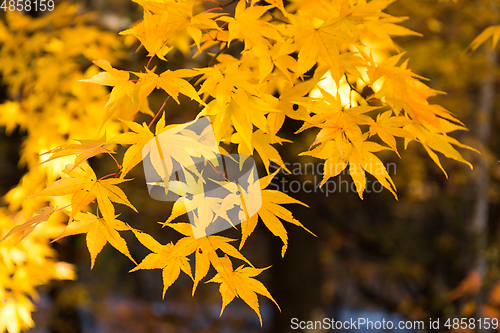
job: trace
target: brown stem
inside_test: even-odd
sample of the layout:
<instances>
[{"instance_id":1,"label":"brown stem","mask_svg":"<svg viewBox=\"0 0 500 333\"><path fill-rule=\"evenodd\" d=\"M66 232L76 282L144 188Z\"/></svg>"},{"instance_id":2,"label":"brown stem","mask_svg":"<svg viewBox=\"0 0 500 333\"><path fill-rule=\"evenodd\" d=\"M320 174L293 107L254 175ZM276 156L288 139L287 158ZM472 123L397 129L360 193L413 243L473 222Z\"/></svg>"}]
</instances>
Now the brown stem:
<instances>
[{"instance_id":1,"label":"brown stem","mask_svg":"<svg viewBox=\"0 0 500 333\"><path fill-rule=\"evenodd\" d=\"M98 179L98 181L102 180L106 178L110 178L109 177L117 175L119 172L120 171L113 173L112 173L104 176Z\"/></svg>"},{"instance_id":2,"label":"brown stem","mask_svg":"<svg viewBox=\"0 0 500 333\"><path fill-rule=\"evenodd\" d=\"M119 170L123 169L122 168L122 167L116 159L111 153L108 153L108 154L115 162Z\"/></svg>"},{"instance_id":3,"label":"brown stem","mask_svg":"<svg viewBox=\"0 0 500 333\"><path fill-rule=\"evenodd\" d=\"M146 70L147 68L149 71L149 66L154 56L151 56L146 66Z\"/></svg>"},{"instance_id":4,"label":"brown stem","mask_svg":"<svg viewBox=\"0 0 500 333\"><path fill-rule=\"evenodd\" d=\"M161 112L169 99L170 99L170 94L165 100L160 108L157 112L154 117L151 121L148 126L149 129L151 126L157 118L161 113Z\"/></svg>"}]
</instances>

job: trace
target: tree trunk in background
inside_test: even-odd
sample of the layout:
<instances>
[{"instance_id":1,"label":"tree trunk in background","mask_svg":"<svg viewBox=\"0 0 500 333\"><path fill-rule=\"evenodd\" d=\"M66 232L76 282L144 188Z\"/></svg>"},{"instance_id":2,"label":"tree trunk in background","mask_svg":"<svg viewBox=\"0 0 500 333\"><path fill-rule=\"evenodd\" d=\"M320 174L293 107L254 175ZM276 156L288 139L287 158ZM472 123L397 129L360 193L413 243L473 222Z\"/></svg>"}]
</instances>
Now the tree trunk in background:
<instances>
[{"instance_id":1,"label":"tree trunk in background","mask_svg":"<svg viewBox=\"0 0 500 333\"><path fill-rule=\"evenodd\" d=\"M321 297L321 281L318 248L318 239L303 230L287 223L286 227L289 235L289 246L283 259L280 255L282 245L278 238L271 239L272 244L271 249L272 257L272 282L272 295L281 307L281 313L276 310L273 320L272 326L269 332L278 333L307 332L319 333L321 331L291 330L291 318L297 318L301 321L314 320L322 320L325 315ZM297 219L313 230L312 225L319 225L313 221L318 219L316 212L309 212L309 214L297 215Z\"/></svg>"},{"instance_id":2,"label":"tree trunk in background","mask_svg":"<svg viewBox=\"0 0 500 333\"><path fill-rule=\"evenodd\" d=\"M472 270L478 273L482 283L482 287L476 297L476 318L482 318L481 307L484 303L485 299L485 280L488 269L487 257L488 233L489 201L488 194L488 190L490 182L490 165L489 150L495 100L496 81L497 51L489 46L491 45L485 45L485 61L486 65L483 78L480 82L480 87L478 107L476 114L476 136L480 145L479 149L482 153L474 167L476 174L474 183L475 197L471 222L471 228L472 234L476 242L475 262L473 264ZM490 7L493 12L497 11L496 5L492 4Z\"/></svg>"}]
</instances>

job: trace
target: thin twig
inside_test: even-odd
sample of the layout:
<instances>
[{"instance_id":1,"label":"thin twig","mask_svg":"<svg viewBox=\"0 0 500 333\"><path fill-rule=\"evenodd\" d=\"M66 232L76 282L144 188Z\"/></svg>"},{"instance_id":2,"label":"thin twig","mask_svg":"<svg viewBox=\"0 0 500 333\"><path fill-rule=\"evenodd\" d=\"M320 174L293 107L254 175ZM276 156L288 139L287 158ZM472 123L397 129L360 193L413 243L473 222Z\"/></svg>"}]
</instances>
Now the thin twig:
<instances>
[{"instance_id":1,"label":"thin twig","mask_svg":"<svg viewBox=\"0 0 500 333\"><path fill-rule=\"evenodd\" d=\"M223 8L221 7L215 7L211 8L203 12L203 13L207 13L211 12L215 10L223 10Z\"/></svg>"},{"instance_id":2,"label":"thin twig","mask_svg":"<svg viewBox=\"0 0 500 333\"><path fill-rule=\"evenodd\" d=\"M53 211L54 212L60 211L72 205L70 204L69 204L65 206L60 208Z\"/></svg>"},{"instance_id":3,"label":"thin twig","mask_svg":"<svg viewBox=\"0 0 500 333\"><path fill-rule=\"evenodd\" d=\"M115 162L119 170L123 169L122 168L122 167L116 159L112 154L108 152L108 154Z\"/></svg>"},{"instance_id":4,"label":"thin twig","mask_svg":"<svg viewBox=\"0 0 500 333\"><path fill-rule=\"evenodd\" d=\"M154 56L151 56L146 66L146 70L147 68L149 71L149 66Z\"/></svg>"},{"instance_id":5,"label":"thin twig","mask_svg":"<svg viewBox=\"0 0 500 333\"><path fill-rule=\"evenodd\" d=\"M169 95L165 100L160 108L157 112L153 119L151 121L148 126L149 129L160 114L163 109L165 106L167 102L170 98L171 96Z\"/></svg>"},{"instance_id":6,"label":"thin twig","mask_svg":"<svg viewBox=\"0 0 500 333\"><path fill-rule=\"evenodd\" d=\"M344 74L346 81L350 88L349 97L349 103L352 108L351 96L351 92L353 91L357 93L361 96L362 96L352 85L349 81L347 74L348 73L344 73Z\"/></svg>"},{"instance_id":7,"label":"thin twig","mask_svg":"<svg viewBox=\"0 0 500 333\"><path fill-rule=\"evenodd\" d=\"M217 52L219 53L215 54L208 64L207 67L210 67L214 65L217 60L218 56L225 52L228 49L227 44L226 44Z\"/></svg>"},{"instance_id":8,"label":"thin twig","mask_svg":"<svg viewBox=\"0 0 500 333\"><path fill-rule=\"evenodd\" d=\"M113 176L119 173L121 171L117 171L119 172L112 173L104 176L98 179L98 181L102 180L109 177Z\"/></svg>"}]
</instances>

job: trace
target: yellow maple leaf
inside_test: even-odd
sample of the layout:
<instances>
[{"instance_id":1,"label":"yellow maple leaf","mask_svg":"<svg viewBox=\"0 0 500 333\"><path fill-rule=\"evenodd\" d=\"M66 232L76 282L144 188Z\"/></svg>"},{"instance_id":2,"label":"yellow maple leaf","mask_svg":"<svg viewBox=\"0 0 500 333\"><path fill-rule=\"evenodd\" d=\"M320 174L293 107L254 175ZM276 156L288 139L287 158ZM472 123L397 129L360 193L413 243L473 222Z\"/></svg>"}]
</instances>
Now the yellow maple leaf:
<instances>
[{"instance_id":1,"label":"yellow maple leaf","mask_svg":"<svg viewBox=\"0 0 500 333\"><path fill-rule=\"evenodd\" d=\"M382 150L386 150L390 148L366 140L368 134L364 134L362 143L357 146L352 145L343 137L332 140L320 145L314 149L300 154L325 159L323 178L321 186L325 184L330 178L339 175L348 165L350 175L353 180L360 198L363 199L363 195L366 185L365 171L371 174L387 189L397 198L395 186L384 165L374 153ZM339 140L343 143L339 145Z\"/></svg>"},{"instance_id":2,"label":"yellow maple leaf","mask_svg":"<svg viewBox=\"0 0 500 333\"><path fill-rule=\"evenodd\" d=\"M113 68L108 61L100 59L93 63L106 71L99 73L88 79L80 80L82 82L87 82L110 86L113 87L108 101L105 106L105 113L102 121L101 128L113 115L117 114L124 119L131 119L138 111L142 111L145 113L150 113L147 101L144 97L140 100L139 97L139 91L145 89L141 84L134 84L129 78L130 75L128 71L123 71Z\"/></svg>"},{"instance_id":3,"label":"yellow maple leaf","mask_svg":"<svg viewBox=\"0 0 500 333\"><path fill-rule=\"evenodd\" d=\"M289 27L291 35L295 41L298 52L298 64L297 73L302 74L311 69L319 60L325 62L330 68L333 79L338 83L342 75L341 68L340 47L343 43L347 43L356 45L360 44L358 33L349 17L334 17L325 21L321 20L315 20L311 17L303 17L296 15L289 15L291 23Z\"/></svg>"},{"instance_id":4,"label":"yellow maple leaf","mask_svg":"<svg viewBox=\"0 0 500 333\"><path fill-rule=\"evenodd\" d=\"M251 144L255 149L258 153L261 158L268 174L271 161L277 164L285 169L288 173L289 171L284 164L279 152L271 145L275 143L281 144L284 142L292 142L292 141L278 137L277 135L272 136L266 133L259 129L252 134L252 140ZM231 142L234 143L239 144L238 149L239 154L251 155L251 153L248 149L246 145L241 145L242 141L240 133L236 132L231 138Z\"/></svg>"},{"instance_id":5,"label":"yellow maple leaf","mask_svg":"<svg viewBox=\"0 0 500 333\"><path fill-rule=\"evenodd\" d=\"M492 41L491 48L495 48L497 46L498 42L500 39L500 25L494 25L488 27L479 34L471 43L471 44L467 47L473 51L477 50L477 49L489 39L492 38Z\"/></svg>"},{"instance_id":6,"label":"yellow maple leaf","mask_svg":"<svg viewBox=\"0 0 500 333\"><path fill-rule=\"evenodd\" d=\"M102 153L114 154L115 153L112 148L115 144L115 142L106 140L106 136L105 134L98 140L76 140L80 144L68 144L57 147L40 155L41 156L48 154L52 154L47 159L43 158L43 162L39 164L42 164L54 160L54 159L66 156L76 155L76 158L73 164L72 170L77 167L82 163L92 157Z\"/></svg>"},{"instance_id":7,"label":"yellow maple leaf","mask_svg":"<svg viewBox=\"0 0 500 333\"><path fill-rule=\"evenodd\" d=\"M219 20L224 21L229 23L228 27L229 31L229 38L228 43L237 38L241 39L245 41L245 49L249 49L252 47L256 47L267 50L271 44L267 39L278 40L282 40L282 37L276 28L263 20L259 19L273 6L254 6L246 7L246 0L240 0L236 6L234 18L227 16L220 17Z\"/></svg>"},{"instance_id":8,"label":"yellow maple leaf","mask_svg":"<svg viewBox=\"0 0 500 333\"><path fill-rule=\"evenodd\" d=\"M89 252L91 256L91 268L94 267L96 257L100 253L102 249L108 242L116 249L129 258L132 262L136 263L130 254L125 240L120 235L118 231L132 230L128 225L114 218L110 220L99 218L95 215L91 213L77 213L73 221L68 224L64 232L53 241L55 241L67 236L86 233L86 241Z\"/></svg>"},{"instance_id":9,"label":"yellow maple leaf","mask_svg":"<svg viewBox=\"0 0 500 333\"><path fill-rule=\"evenodd\" d=\"M242 265L233 271L232 263L227 256L219 258L221 265L226 273L226 277L219 273L207 282L214 282L220 284L219 290L222 296L223 303L220 314L221 316L226 306L237 296L240 298L253 309L258 316L262 326L262 319L259 306L257 294L259 294L268 298L274 302L280 311L279 305L276 302L263 284L259 281L253 278L258 275L267 268L259 269L252 267L245 267Z\"/></svg>"},{"instance_id":10,"label":"yellow maple leaf","mask_svg":"<svg viewBox=\"0 0 500 333\"><path fill-rule=\"evenodd\" d=\"M133 73L142 79L139 81L144 84L146 93L144 91L140 91L141 97L145 98L141 95L148 95L155 87L159 87L163 89L179 104L178 96L180 92L203 105L206 105L200 98L193 86L182 78L193 77L201 74L195 70L183 69L178 70L172 71L168 70L159 75L152 72L144 73Z\"/></svg>"},{"instance_id":11,"label":"yellow maple leaf","mask_svg":"<svg viewBox=\"0 0 500 333\"><path fill-rule=\"evenodd\" d=\"M396 140L394 136L410 138L414 138L412 134L402 128L410 122L410 120L403 116L392 116L392 110L381 113L377 117L376 122L370 123L370 132L369 130L370 137L374 135L378 135L383 142L385 143L394 151L400 156L396 146Z\"/></svg>"},{"instance_id":12,"label":"yellow maple leaf","mask_svg":"<svg viewBox=\"0 0 500 333\"><path fill-rule=\"evenodd\" d=\"M128 180L115 178L109 179L98 179L90 166L85 165L83 168L80 167L67 172L71 175L62 178L54 182L48 186L42 191L30 196L29 198L41 196L57 196L72 195L71 202L71 206L70 221L72 221L76 214L96 199L99 206L102 210L103 216L110 224L114 217L114 209L110 201L128 206L137 212L136 208L131 204L125 194L117 185Z\"/></svg>"},{"instance_id":13,"label":"yellow maple leaf","mask_svg":"<svg viewBox=\"0 0 500 333\"><path fill-rule=\"evenodd\" d=\"M144 159L142 158L148 155L155 170L162 179L169 179L172 172L173 165L173 161L177 161L180 165L189 166L194 164L193 158L203 156L211 160L215 159L214 152L210 151L203 143L202 136L198 135L191 131L182 131L190 124L176 124L165 126L165 121L164 116L158 121L154 134L145 123L141 125L135 122L127 121L122 122L132 130L115 137L114 141L120 144L132 144L125 153L122 165L121 179L134 167Z\"/></svg>"},{"instance_id":14,"label":"yellow maple leaf","mask_svg":"<svg viewBox=\"0 0 500 333\"><path fill-rule=\"evenodd\" d=\"M440 162L438 155L433 151L437 151L441 153L445 156L466 164L472 169L473 168L472 164L463 158L462 155L452 146L454 145L474 151L478 152L477 150L461 143L457 140L445 134L439 132L429 126L425 126L417 122L413 122L403 127L403 129L415 136L416 140L422 144L426 151L432 159L439 167L447 177L447 174ZM405 146L407 145L409 140L405 140Z\"/></svg>"},{"instance_id":15,"label":"yellow maple leaf","mask_svg":"<svg viewBox=\"0 0 500 333\"><path fill-rule=\"evenodd\" d=\"M11 229L0 241L0 242L4 240L10 236L19 232L22 232L22 237L17 241L19 242L23 239L34 230L37 225L43 222L48 220L54 212L55 208L50 205L49 206L40 208L35 210L37 214L23 223Z\"/></svg>"},{"instance_id":16,"label":"yellow maple leaf","mask_svg":"<svg viewBox=\"0 0 500 333\"><path fill-rule=\"evenodd\" d=\"M120 34L125 35L132 34L138 38L149 53L147 55L151 57L155 55L161 59L166 61L165 56L172 48L167 46L166 43L170 36L164 32L168 31L170 23L168 15L162 15L154 14L148 9L144 8L144 20L133 28L120 32Z\"/></svg>"},{"instance_id":17,"label":"yellow maple leaf","mask_svg":"<svg viewBox=\"0 0 500 333\"><path fill-rule=\"evenodd\" d=\"M141 243L153 252L144 258L142 262L131 271L135 271L141 269L163 269L164 285L164 295L168 288L173 284L178 277L181 269L194 280L193 291L194 293L198 284L206 275L211 264L222 276L228 278L228 274L221 263L216 251L218 249L233 257L244 261L251 265L249 261L233 246L229 244L233 239L220 236L208 236L194 239L192 225L188 223L169 223L165 225L176 230L185 236L174 244L170 243L166 245L161 245L149 235L136 231L134 233ZM193 278L189 261L186 257L196 251L195 279Z\"/></svg>"},{"instance_id":18,"label":"yellow maple leaf","mask_svg":"<svg viewBox=\"0 0 500 333\"><path fill-rule=\"evenodd\" d=\"M293 217L292 213L280 205L285 204L296 203L308 207L307 205L291 197L285 193L275 190L265 189L270 183L279 170L277 170L272 174L268 175L260 179L259 182L261 190L262 205L258 212L258 215L264 224L273 234L281 239L283 243L281 254L283 257L288 246L288 237L287 232L280 219L284 220L297 226L301 227L308 232L315 236L314 234ZM258 221L257 215L254 216L241 223L242 229L242 239L239 247L242 248L246 240L253 231Z\"/></svg>"}]
</instances>

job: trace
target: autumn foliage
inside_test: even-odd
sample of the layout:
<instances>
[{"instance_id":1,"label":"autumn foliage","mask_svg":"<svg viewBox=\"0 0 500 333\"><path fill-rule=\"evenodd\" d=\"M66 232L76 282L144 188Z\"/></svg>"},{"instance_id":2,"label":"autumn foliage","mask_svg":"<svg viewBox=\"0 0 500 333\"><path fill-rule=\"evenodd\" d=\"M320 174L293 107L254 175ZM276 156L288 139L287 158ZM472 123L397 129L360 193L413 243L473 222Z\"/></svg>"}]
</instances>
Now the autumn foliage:
<instances>
[{"instance_id":1,"label":"autumn foliage","mask_svg":"<svg viewBox=\"0 0 500 333\"><path fill-rule=\"evenodd\" d=\"M421 145L436 164L443 170L437 153L469 165L455 147L471 149L450 136L451 132L465 129L464 125L442 106L428 103L427 98L440 93L423 83L425 79L410 70L404 54L393 42L392 37L418 34L399 25L406 18L387 15L384 10L392 0L293 0L285 6L282 0L250 1L137 1L143 10L143 19L120 35L134 36L148 53L140 72L114 67L116 60L124 56L124 50L136 48L112 33L100 31L88 23L89 15L76 15L76 7L60 3L52 13L37 19L14 12L7 13L5 22L0 22L0 71L9 88L10 100L0 106L0 123L9 132L18 127L27 133L20 159L30 168L19 184L5 196L10 208L0 211L0 248L23 253L13 265L8 256L0 257L0 298L15 303L14 310L0 310L0 331L16 332L30 324L31 303L24 298L35 293L32 276L38 274L38 266L32 264L35 246L45 253L43 265L53 265L54 270L44 270L43 284L51 278L73 277L53 261L48 241L85 233L92 266L103 247L108 243L138 265L133 269L161 269L163 278L163 297L182 272L193 281L192 294L204 282L218 283L222 301L222 310L238 296L260 317L258 295L274 300L257 276L266 268L256 268L244 255L244 244L260 222L282 242L282 257L289 246L284 221L309 231L283 204L305 204L280 191L266 189L275 175L268 170L271 161L284 168L284 162L276 147L294 143L279 136L286 117L302 122L299 132L310 131L316 135L302 154L325 160L322 183L348 169L361 200L366 186L366 173L372 174L397 200L396 186L378 155L382 151L393 151L397 156L399 139L405 146L414 141ZM181 236L179 241L161 244L150 235L134 227L133 221L122 221L116 213L116 204L126 206L141 216L142 208L131 202L121 185L132 180L126 175L143 160L143 149L148 142L175 125L165 123L164 108L168 99L181 103L180 94L200 104L198 116L210 118L221 155L232 151L260 158L267 172L258 181L263 204L258 213L241 223L241 239L232 239L219 235L194 237L191 224L173 221L203 203L187 206L183 197L175 203L170 217L157 227L174 228ZM193 67L158 71L157 67L176 52L182 52L192 58ZM130 253L122 233L132 233L151 253L137 263ZM87 161L98 155L115 160L116 167L105 174L97 174ZM26 271L26 289L16 290L10 286L14 278L3 272L17 272L24 267ZM148 99L155 90L160 90L165 101L159 110L150 111ZM182 165L185 151L181 145L174 146L167 158ZM203 214L212 214L223 206L221 202L212 202ZM138 112L150 115L151 121L142 124L135 121ZM120 145L127 149L122 156L114 153ZM207 277L212 266L216 276ZM207 218L197 210L197 219Z\"/></svg>"}]
</instances>

